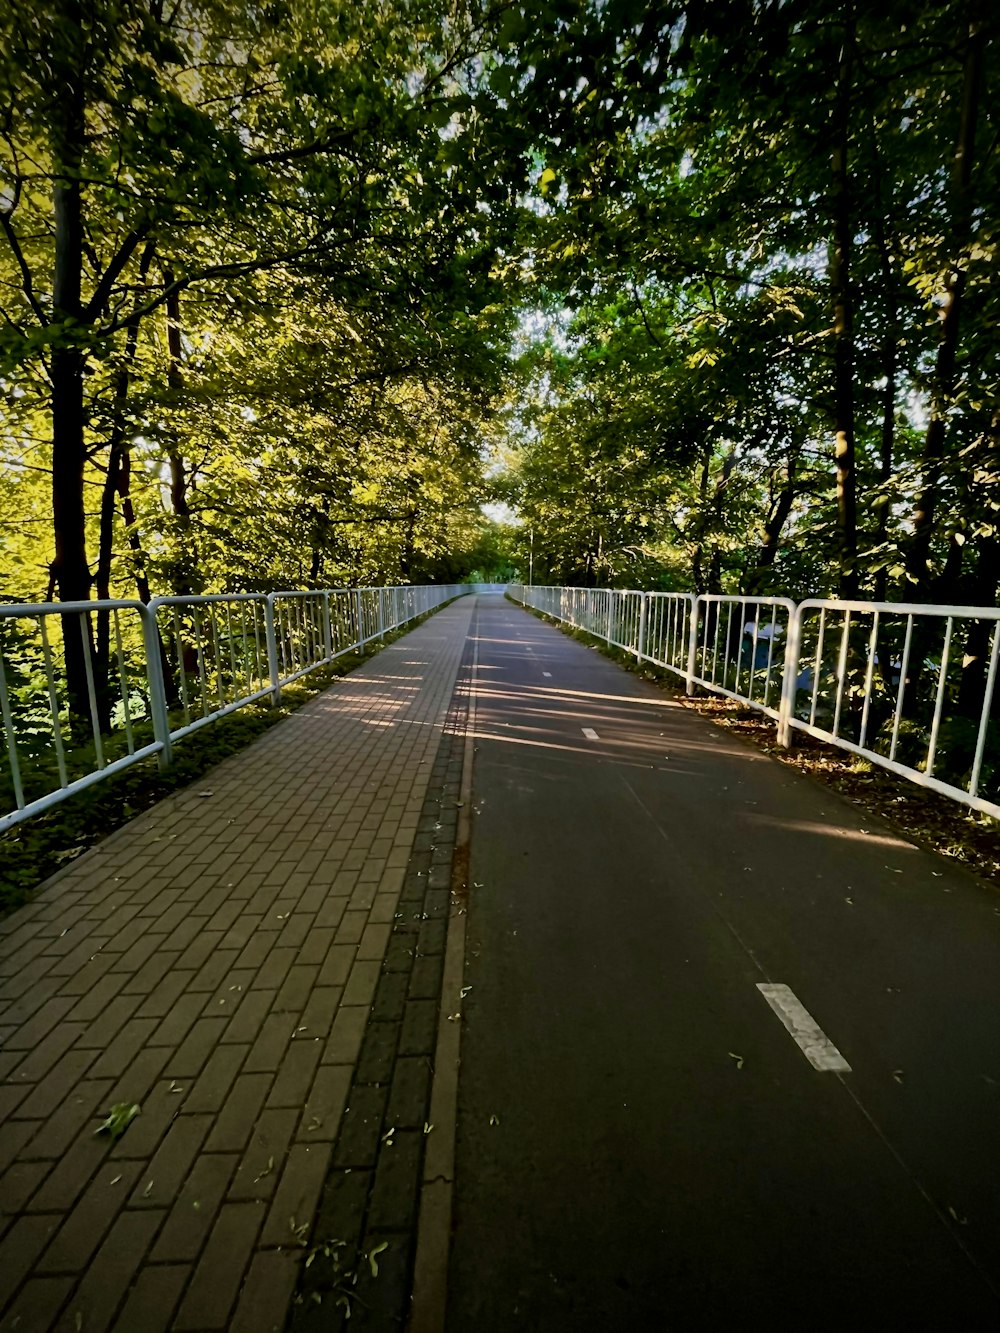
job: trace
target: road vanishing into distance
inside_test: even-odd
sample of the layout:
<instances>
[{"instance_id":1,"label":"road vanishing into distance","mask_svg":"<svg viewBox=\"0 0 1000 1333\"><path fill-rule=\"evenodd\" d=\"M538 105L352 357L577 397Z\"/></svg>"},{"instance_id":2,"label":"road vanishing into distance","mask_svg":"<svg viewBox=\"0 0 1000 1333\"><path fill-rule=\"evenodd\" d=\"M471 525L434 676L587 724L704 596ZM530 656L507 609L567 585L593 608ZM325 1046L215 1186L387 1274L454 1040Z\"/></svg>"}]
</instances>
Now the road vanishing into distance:
<instances>
[{"instance_id":1,"label":"road vanishing into distance","mask_svg":"<svg viewBox=\"0 0 1000 1333\"><path fill-rule=\"evenodd\" d=\"M943 859L904 843L873 816L731 737L640 679L505 601L480 597L476 621L474 808L453 1240L448 1305L448 1333L753 1328L797 1329L974 1330L1000 1328L1000 895Z\"/></svg>"}]
</instances>

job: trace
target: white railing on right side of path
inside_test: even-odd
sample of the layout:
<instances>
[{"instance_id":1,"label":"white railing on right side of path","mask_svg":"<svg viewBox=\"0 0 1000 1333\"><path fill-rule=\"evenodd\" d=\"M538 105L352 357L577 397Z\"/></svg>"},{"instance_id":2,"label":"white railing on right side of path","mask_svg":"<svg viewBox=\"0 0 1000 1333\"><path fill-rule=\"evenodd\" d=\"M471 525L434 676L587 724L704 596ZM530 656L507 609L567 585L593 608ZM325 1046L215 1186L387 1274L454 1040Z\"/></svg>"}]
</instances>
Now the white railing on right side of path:
<instances>
[{"instance_id":1,"label":"white railing on right side of path","mask_svg":"<svg viewBox=\"0 0 1000 1333\"><path fill-rule=\"evenodd\" d=\"M999 608L823 600L792 601L781 597L751 597L509 585L510 597L679 676L691 695L699 687L741 702L777 721L779 744L790 746L796 730L838 747L1000 820L1000 612Z\"/></svg>"},{"instance_id":2,"label":"white railing on right side of path","mask_svg":"<svg viewBox=\"0 0 1000 1333\"><path fill-rule=\"evenodd\" d=\"M354 651L472 589L468 584L411 586L154 598L148 605L132 600L0 605L0 832L152 755L166 767L176 740L250 703L265 699L278 705L283 687L346 653ZM75 688L71 692L67 660L75 662Z\"/></svg>"}]
</instances>

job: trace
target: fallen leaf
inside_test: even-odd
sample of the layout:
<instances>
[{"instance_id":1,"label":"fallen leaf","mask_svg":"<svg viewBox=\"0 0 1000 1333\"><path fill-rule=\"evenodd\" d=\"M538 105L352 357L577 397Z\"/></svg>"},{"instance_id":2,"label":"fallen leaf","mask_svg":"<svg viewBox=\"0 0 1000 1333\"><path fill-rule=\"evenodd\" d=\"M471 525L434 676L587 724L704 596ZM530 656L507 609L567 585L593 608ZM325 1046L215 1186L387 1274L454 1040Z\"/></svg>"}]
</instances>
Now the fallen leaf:
<instances>
[{"instance_id":1,"label":"fallen leaf","mask_svg":"<svg viewBox=\"0 0 1000 1333\"><path fill-rule=\"evenodd\" d=\"M373 1277L377 1277L379 1270L378 1264L376 1260L376 1256L385 1251L388 1247L388 1242L382 1242L371 1250L368 1256L369 1263Z\"/></svg>"},{"instance_id":2,"label":"fallen leaf","mask_svg":"<svg viewBox=\"0 0 1000 1333\"><path fill-rule=\"evenodd\" d=\"M107 1134L115 1141L122 1136L134 1118L140 1114L140 1105L123 1102L112 1106L107 1118L96 1130L94 1134Z\"/></svg>"}]
</instances>

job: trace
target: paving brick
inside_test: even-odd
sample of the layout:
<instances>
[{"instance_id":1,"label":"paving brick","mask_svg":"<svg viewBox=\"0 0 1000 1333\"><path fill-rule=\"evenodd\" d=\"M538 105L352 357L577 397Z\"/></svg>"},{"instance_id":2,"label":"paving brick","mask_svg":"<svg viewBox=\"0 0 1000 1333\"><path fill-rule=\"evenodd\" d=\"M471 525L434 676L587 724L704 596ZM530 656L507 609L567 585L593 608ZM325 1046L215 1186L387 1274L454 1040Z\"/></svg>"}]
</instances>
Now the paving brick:
<instances>
[{"instance_id":1,"label":"paving brick","mask_svg":"<svg viewBox=\"0 0 1000 1333\"><path fill-rule=\"evenodd\" d=\"M47 1273L80 1272L85 1268L126 1199L140 1171L140 1164L133 1162L105 1163L68 1216L39 1262L35 1271Z\"/></svg>"},{"instance_id":2,"label":"paving brick","mask_svg":"<svg viewBox=\"0 0 1000 1333\"><path fill-rule=\"evenodd\" d=\"M352 1006L346 1007L342 1005L338 1010L322 1057L323 1063L352 1065L356 1062L363 1038L370 1010L361 1006Z\"/></svg>"},{"instance_id":3,"label":"paving brick","mask_svg":"<svg viewBox=\"0 0 1000 1333\"><path fill-rule=\"evenodd\" d=\"M321 1065L317 1071L304 1106L297 1136L304 1141L332 1141L337 1134L351 1085L352 1069L347 1065Z\"/></svg>"},{"instance_id":4,"label":"paving brick","mask_svg":"<svg viewBox=\"0 0 1000 1333\"><path fill-rule=\"evenodd\" d=\"M249 1072L273 1071L277 1069L282 1059L288 1043L297 1024L296 1015L285 1013L271 1013L263 1022L259 1034L246 1059L245 1070Z\"/></svg>"},{"instance_id":5,"label":"paving brick","mask_svg":"<svg viewBox=\"0 0 1000 1333\"><path fill-rule=\"evenodd\" d=\"M335 986L342 987L346 982L356 958L356 946L349 944L335 943L330 949L321 966L316 983L320 986Z\"/></svg>"},{"instance_id":6,"label":"paving brick","mask_svg":"<svg viewBox=\"0 0 1000 1333\"><path fill-rule=\"evenodd\" d=\"M255 989L275 989L280 988L290 967L294 964L297 952L297 948L283 948L273 947L264 960L257 974L254 984Z\"/></svg>"},{"instance_id":7,"label":"paving brick","mask_svg":"<svg viewBox=\"0 0 1000 1333\"><path fill-rule=\"evenodd\" d=\"M184 1112L218 1112L225 1102L231 1087L247 1055L246 1047L237 1045L222 1045L213 1051L193 1087L184 1101Z\"/></svg>"},{"instance_id":8,"label":"paving brick","mask_svg":"<svg viewBox=\"0 0 1000 1333\"><path fill-rule=\"evenodd\" d=\"M0 1170L4 1170L11 1164L40 1127L40 1121L8 1121L0 1124Z\"/></svg>"},{"instance_id":9,"label":"paving brick","mask_svg":"<svg viewBox=\"0 0 1000 1333\"><path fill-rule=\"evenodd\" d=\"M372 1231L407 1231L414 1225L418 1199L424 1136L422 1130L398 1130L379 1154L366 1223Z\"/></svg>"},{"instance_id":10,"label":"paving brick","mask_svg":"<svg viewBox=\"0 0 1000 1333\"><path fill-rule=\"evenodd\" d=\"M343 1005L372 1005L381 969L380 962L358 961L353 966L344 990L342 1001Z\"/></svg>"},{"instance_id":11,"label":"paving brick","mask_svg":"<svg viewBox=\"0 0 1000 1333\"><path fill-rule=\"evenodd\" d=\"M17 1299L5 1314L4 1330L17 1330L17 1333L47 1333L74 1286L74 1279L67 1277L45 1277L31 1279L20 1292Z\"/></svg>"},{"instance_id":12,"label":"paving brick","mask_svg":"<svg viewBox=\"0 0 1000 1333\"><path fill-rule=\"evenodd\" d=\"M231 1333L283 1333L289 1307L295 1288L302 1259L300 1253L285 1251L260 1251L253 1258L235 1314L229 1326Z\"/></svg>"},{"instance_id":13,"label":"paving brick","mask_svg":"<svg viewBox=\"0 0 1000 1333\"><path fill-rule=\"evenodd\" d=\"M52 1169L52 1163L48 1161L14 1162L0 1177L0 1215L13 1216L22 1212Z\"/></svg>"},{"instance_id":14,"label":"paving brick","mask_svg":"<svg viewBox=\"0 0 1000 1333\"><path fill-rule=\"evenodd\" d=\"M96 1136L94 1132L95 1121L80 1134L72 1145L55 1163L50 1160L43 1163L48 1173L45 1181L27 1206L31 1211L67 1213L83 1193L109 1153L110 1141L104 1136Z\"/></svg>"},{"instance_id":15,"label":"paving brick","mask_svg":"<svg viewBox=\"0 0 1000 1333\"><path fill-rule=\"evenodd\" d=\"M329 1143L317 1142L312 1144L298 1143L290 1148L262 1234L261 1243L265 1246L275 1245L288 1246L297 1236L300 1227L307 1227L305 1237L310 1234L321 1190L327 1173L332 1147Z\"/></svg>"},{"instance_id":16,"label":"paving brick","mask_svg":"<svg viewBox=\"0 0 1000 1333\"><path fill-rule=\"evenodd\" d=\"M315 987L301 1015L299 1023L293 1033L293 1042L328 1037L342 994L342 987Z\"/></svg>"},{"instance_id":17,"label":"paving brick","mask_svg":"<svg viewBox=\"0 0 1000 1333\"><path fill-rule=\"evenodd\" d=\"M0 1310L2 1310L32 1268L40 1254L50 1242L62 1220L60 1216L23 1216L16 1221L0 1242Z\"/></svg>"},{"instance_id":18,"label":"paving brick","mask_svg":"<svg viewBox=\"0 0 1000 1333\"><path fill-rule=\"evenodd\" d=\"M256 1202L226 1204L221 1211L191 1281L174 1324L176 1330L216 1329L226 1328L265 1213L265 1205Z\"/></svg>"},{"instance_id":19,"label":"paving brick","mask_svg":"<svg viewBox=\"0 0 1000 1333\"><path fill-rule=\"evenodd\" d=\"M211 1053L215 1050L227 1025L227 1020L222 1018L210 1019L202 1018L195 1023L180 1047L169 1060L165 1069L167 1076L178 1079L197 1077Z\"/></svg>"},{"instance_id":20,"label":"paving brick","mask_svg":"<svg viewBox=\"0 0 1000 1333\"><path fill-rule=\"evenodd\" d=\"M153 1249L151 1259L155 1262L189 1261L198 1258L239 1160L236 1154L214 1154L198 1156L181 1190Z\"/></svg>"},{"instance_id":21,"label":"paving brick","mask_svg":"<svg viewBox=\"0 0 1000 1333\"><path fill-rule=\"evenodd\" d=\"M337 1140L335 1161L338 1167L359 1167L374 1166L382 1133L388 1090L382 1087L355 1085L350 1090L349 1103L345 1107L339 1136Z\"/></svg>"},{"instance_id":22,"label":"paving brick","mask_svg":"<svg viewBox=\"0 0 1000 1333\"><path fill-rule=\"evenodd\" d=\"M302 1107L313 1081L315 1071L323 1051L323 1043L317 1039L290 1042L267 1098L267 1106L272 1107Z\"/></svg>"},{"instance_id":23,"label":"paving brick","mask_svg":"<svg viewBox=\"0 0 1000 1333\"><path fill-rule=\"evenodd\" d=\"M356 1075L359 1082L366 1083L388 1082L391 1080L401 1025L397 1023L368 1022L357 1064Z\"/></svg>"},{"instance_id":24,"label":"paving brick","mask_svg":"<svg viewBox=\"0 0 1000 1333\"><path fill-rule=\"evenodd\" d=\"M241 1151L246 1147L258 1115L271 1086L273 1076L268 1073L258 1074L244 1074L236 1079L217 1118L206 1143L206 1151Z\"/></svg>"},{"instance_id":25,"label":"paving brick","mask_svg":"<svg viewBox=\"0 0 1000 1333\"><path fill-rule=\"evenodd\" d=\"M317 912L314 924L314 929L328 927L336 928L339 924L347 907L348 897L344 896L331 895L326 899Z\"/></svg>"},{"instance_id":26,"label":"paving brick","mask_svg":"<svg viewBox=\"0 0 1000 1333\"><path fill-rule=\"evenodd\" d=\"M387 1121L401 1128L422 1128L426 1120L430 1091L431 1067L429 1061L423 1056L399 1058L395 1064L387 1109Z\"/></svg>"},{"instance_id":27,"label":"paving brick","mask_svg":"<svg viewBox=\"0 0 1000 1333\"><path fill-rule=\"evenodd\" d=\"M437 1001L440 996L443 966L443 957L440 953L428 956L419 956L415 958L410 980L409 999L425 999Z\"/></svg>"},{"instance_id":28,"label":"paving brick","mask_svg":"<svg viewBox=\"0 0 1000 1333\"><path fill-rule=\"evenodd\" d=\"M192 992L215 991L233 968L239 954L239 950L226 950L219 948L205 961L190 983L188 989Z\"/></svg>"},{"instance_id":29,"label":"paving brick","mask_svg":"<svg viewBox=\"0 0 1000 1333\"><path fill-rule=\"evenodd\" d=\"M271 1197L278 1180L285 1154L293 1136L299 1119L299 1109L265 1109L261 1113L253 1130L249 1144L237 1168L228 1192L228 1199L267 1199Z\"/></svg>"},{"instance_id":30,"label":"paving brick","mask_svg":"<svg viewBox=\"0 0 1000 1333\"><path fill-rule=\"evenodd\" d=\"M438 1001L421 999L406 1001L399 1051L400 1056L415 1055L431 1055L435 1047L438 1011Z\"/></svg>"},{"instance_id":31,"label":"paving brick","mask_svg":"<svg viewBox=\"0 0 1000 1333\"><path fill-rule=\"evenodd\" d=\"M148 997L143 1000L137 1013L137 1017L154 1017L163 1018L170 1014L181 996L185 993L187 984L193 972L173 969L157 984ZM177 957L171 953L170 957Z\"/></svg>"},{"instance_id":32,"label":"paving brick","mask_svg":"<svg viewBox=\"0 0 1000 1333\"><path fill-rule=\"evenodd\" d=\"M11 1036L5 1041L5 1048L11 1050L32 1050L59 1023L65 1019L76 1003L74 997L54 996L41 1005L29 1020L19 1027L15 1027Z\"/></svg>"},{"instance_id":33,"label":"paving brick","mask_svg":"<svg viewBox=\"0 0 1000 1333\"><path fill-rule=\"evenodd\" d=\"M142 1269L114 1328L114 1333L166 1333L191 1270L191 1265L156 1265Z\"/></svg>"},{"instance_id":34,"label":"paving brick","mask_svg":"<svg viewBox=\"0 0 1000 1333\"><path fill-rule=\"evenodd\" d=\"M159 1026L158 1019L131 1019L89 1068L89 1076L95 1078L119 1076L124 1073L140 1050L148 1044L149 1039Z\"/></svg>"},{"instance_id":35,"label":"paving brick","mask_svg":"<svg viewBox=\"0 0 1000 1333\"><path fill-rule=\"evenodd\" d=\"M12 1079L16 1082L37 1084L31 1098L20 1106L19 1114L31 1116L37 1113L45 1114L67 1093L95 1059L95 1053L91 1051L73 1051L69 1049L81 1034L81 1024L64 1023L47 1037L15 1068Z\"/></svg>"},{"instance_id":36,"label":"paving brick","mask_svg":"<svg viewBox=\"0 0 1000 1333\"><path fill-rule=\"evenodd\" d=\"M157 1025L148 1040L150 1045L175 1047L181 1045L204 1010L204 995L184 993L178 996L170 1010Z\"/></svg>"},{"instance_id":37,"label":"paving brick","mask_svg":"<svg viewBox=\"0 0 1000 1333\"><path fill-rule=\"evenodd\" d=\"M284 982L278 992L274 1006L276 1012L286 1011L299 1014L304 1010L320 969L316 966L295 965L289 969Z\"/></svg>"},{"instance_id":38,"label":"paving brick","mask_svg":"<svg viewBox=\"0 0 1000 1333\"><path fill-rule=\"evenodd\" d=\"M358 944L362 938L368 919L367 905L363 910L349 910L345 913L337 932L338 942Z\"/></svg>"},{"instance_id":39,"label":"paving brick","mask_svg":"<svg viewBox=\"0 0 1000 1333\"><path fill-rule=\"evenodd\" d=\"M238 1042L250 1045L256 1040L267 1016L271 1011L276 995L276 991L262 991L252 990L243 995L235 1015L230 1019L222 1038L223 1042Z\"/></svg>"},{"instance_id":40,"label":"paving brick","mask_svg":"<svg viewBox=\"0 0 1000 1333\"><path fill-rule=\"evenodd\" d=\"M374 960L380 963L384 956L391 930L391 926L387 923L383 924L375 924L369 923L366 927L358 948L358 960Z\"/></svg>"},{"instance_id":41,"label":"paving brick","mask_svg":"<svg viewBox=\"0 0 1000 1333\"><path fill-rule=\"evenodd\" d=\"M140 1175L130 1201L132 1208L164 1208L173 1204L213 1124L213 1117L207 1114L179 1116L171 1125L156 1153Z\"/></svg>"},{"instance_id":42,"label":"paving brick","mask_svg":"<svg viewBox=\"0 0 1000 1333\"><path fill-rule=\"evenodd\" d=\"M77 1333L82 1329L90 1333L102 1333L111 1326L115 1313L124 1300L129 1287L165 1215L161 1212L128 1213L119 1216L69 1303L56 1329L56 1333Z\"/></svg>"},{"instance_id":43,"label":"paving brick","mask_svg":"<svg viewBox=\"0 0 1000 1333\"><path fill-rule=\"evenodd\" d=\"M318 928L313 926L304 940L297 954L296 963L300 965L318 965L322 963L333 940L335 933L334 928Z\"/></svg>"},{"instance_id":44,"label":"paving brick","mask_svg":"<svg viewBox=\"0 0 1000 1333\"><path fill-rule=\"evenodd\" d=\"M372 1008L372 1018L377 1021L395 1021L402 1020L405 1010L409 978L406 973L394 972L384 972L380 978Z\"/></svg>"}]
</instances>

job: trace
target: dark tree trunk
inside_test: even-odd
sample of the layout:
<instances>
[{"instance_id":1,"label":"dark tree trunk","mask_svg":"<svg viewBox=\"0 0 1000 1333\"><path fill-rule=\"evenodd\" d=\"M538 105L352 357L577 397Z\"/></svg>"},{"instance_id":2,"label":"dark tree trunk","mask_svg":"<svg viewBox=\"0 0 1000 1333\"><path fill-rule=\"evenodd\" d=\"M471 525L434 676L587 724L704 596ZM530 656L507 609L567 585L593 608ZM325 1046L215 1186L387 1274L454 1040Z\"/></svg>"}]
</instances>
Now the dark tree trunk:
<instances>
[{"instance_id":1,"label":"dark tree trunk","mask_svg":"<svg viewBox=\"0 0 1000 1333\"><path fill-rule=\"evenodd\" d=\"M855 447L854 428L854 340L851 277L852 225L848 155L852 77L853 15L846 20L838 76L834 122L834 139L831 161L833 213L833 233L829 269L832 304L834 344L834 422L836 483L838 516L839 592L843 599L854 599L858 591Z\"/></svg>"},{"instance_id":2,"label":"dark tree trunk","mask_svg":"<svg viewBox=\"0 0 1000 1333\"><path fill-rule=\"evenodd\" d=\"M773 504L764 526L763 535L755 566L746 580L746 590L748 595L760 595L766 583L768 572L773 565L779 549L781 533L793 507L796 493L792 479L790 477Z\"/></svg>"},{"instance_id":3,"label":"dark tree trunk","mask_svg":"<svg viewBox=\"0 0 1000 1333\"><path fill-rule=\"evenodd\" d=\"M84 44L78 4L66 5L57 59L61 94L53 104L51 142L53 173L54 264L52 332L57 336L50 357L52 417L52 500L56 583L61 601L88 600L91 593L91 577L86 546L84 489L85 451L84 355L78 343L82 316L81 290L84 238L80 168L85 136L83 74L76 61ZM63 622L68 699L75 726L84 730L89 713L85 647L78 616L66 616Z\"/></svg>"},{"instance_id":4,"label":"dark tree trunk","mask_svg":"<svg viewBox=\"0 0 1000 1333\"><path fill-rule=\"evenodd\" d=\"M887 236L885 215L887 202L883 195L883 174L874 124L869 129L874 148L873 186L877 197L874 224L874 236L878 250L884 290L886 327L882 343L882 366L885 382L882 398L882 416L879 450L878 484L879 494L873 538L876 546L884 546L887 540L890 511L889 488L893 473L896 415L896 399L898 372L899 308L896 280ZM888 572L883 553L883 563L874 576L873 594L875 601L885 601L888 591Z\"/></svg>"},{"instance_id":5,"label":"dark tree trunk","mask_svg":"<svg viewBox=\"0 0 1000 1333\"><path fill-rule=\"evenodd\" d=\"M973 620L967 632L957 711L963 716L978 720L981 715L984 701L988 666L994 633L1000 632L1000 626L992 620ZM982 540L971 590L971 597L973 605L994 606L1000 581L1000 539L994 536Z\"/></svg>"},{"instance_id":6,"label":"dark tree trunk","mask_svg":"<svg viewBox=\"0 0 1000 1333\"><path fill-rule=\"evenodd\" d=\"M175 439L168 451L171 507L176 527L176 549L173 563L173 593L179 597L193 593L192 572L196 563L192 540L191 512L188 497L189 481L183 456ZM180 310L179 293L173 292L166 301L166 320L168 355L167 380L175 407L183 385ZM174 276L169 270L163 273L164 284L169 287Z\"/></svg>"},{"instance_id":7,"label":"dark tree trunk","mask_svg":"<svg viewBox=\"0 0 1000 1333\"><path fill-rule=\"evenodd\" d=\"M961 314L967 276L960 260L956 260L945 291L932 392L931 412L925 438L922 465L922 489L915 508L913 520L914 530L907 555L907 568L918 599L926 598L930 583L930 545L935 526L941 470L945 449L947 408L954 393ZM969 238L972 212L971 185L986 33L984 26L975 18L970 27L964 65L959 134L952 169L952 214L954 226L954 252L957 256Z\"/></svg>"}]
</instances>

